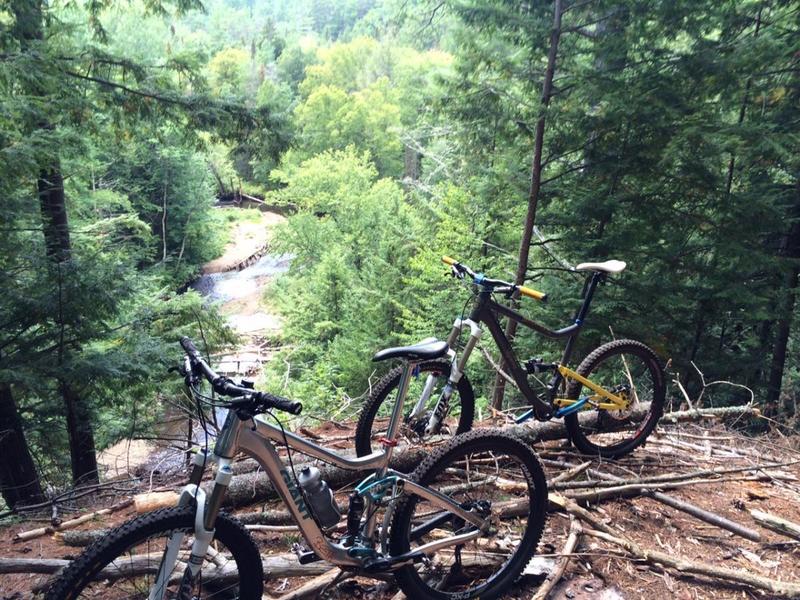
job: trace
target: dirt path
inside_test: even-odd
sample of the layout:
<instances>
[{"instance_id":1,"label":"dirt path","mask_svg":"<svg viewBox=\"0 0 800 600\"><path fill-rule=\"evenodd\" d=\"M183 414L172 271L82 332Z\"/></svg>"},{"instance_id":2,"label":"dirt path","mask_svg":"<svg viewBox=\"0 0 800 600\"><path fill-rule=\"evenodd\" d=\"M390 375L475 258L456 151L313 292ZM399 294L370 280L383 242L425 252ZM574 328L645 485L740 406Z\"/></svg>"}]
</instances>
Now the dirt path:
<instances>
[{"instance_id":1,"label":"dirt path","mask_svg":"<svg viewBox=\"0 0 800 600\"><path fill-rule=\"evenodd\" d=\"M227 318L230 325L242 337L242 342L235 350L213 358L218 371L230 376L237 375L254 378L259 375L264 364L269 359L271 352L264 342L278 333L280 329L280 318L263 301L264 288L273 276L260 274L266 269L257 266L235 271L235 279L223 283L230 295L220 302L220 310ZM268 245L272 227L286 220L282 215L252 210L254 220L240 220L231 224L233 228L231 239L222 256L206 264L201 271L206 278L224 277L226 272ZM139 440L122 440L98 454L98 463L106 478L122 477L149 463L158 462L165 453L178 456L174 450L162 447L156 442ZM161 434L182 435L182 420L178 426L167 425ZM281 266L281 258L267 256L261 261ZM219 208L224 211L242 211L237 208Z\"/></svg>"}]
</instances>

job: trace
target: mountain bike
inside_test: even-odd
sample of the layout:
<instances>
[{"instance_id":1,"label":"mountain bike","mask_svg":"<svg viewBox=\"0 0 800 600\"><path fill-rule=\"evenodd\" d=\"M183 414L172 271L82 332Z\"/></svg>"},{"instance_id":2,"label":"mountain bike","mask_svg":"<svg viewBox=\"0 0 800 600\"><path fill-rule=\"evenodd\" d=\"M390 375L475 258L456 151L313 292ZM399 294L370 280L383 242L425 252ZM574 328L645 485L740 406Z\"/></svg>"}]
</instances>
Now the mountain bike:
<instances>
[{"instance_id":1,"label":"mountain bike","mask_svg":"<svg viewBox=\"0 0 800 600\"><path fill-rule=\"evenodd\" d=\"M445 342L435 341L382 350L372 360L403 359L402 374L389 428L377 451L363 457L343 456L287 431L272 411L300 414L303 405L268 393L255 391L248 381L238 385L214 372L187 337L180 341L186 354L181 371L202 415L201 401L229 408L212 453L197 452L187 485L183 488L179 506L145 514L112 531L70 564L47 592L47 600L71 600L77 598L185 600L204 598L262 600L263 572L259 551L245 528L235 518L220 511L232 476L232 459L241 452L257 460L307 544L293 547L300 564L323 560L348 572L380 578L393 576L407 597L416 599L495 598L503 594L516 579L535 551L543 530L547 506L546 478L538 459L529 447L501 431L479 430L454 438L430 451L416 447L403 449L419 455L418 466L409 476L388 467L397 443L402 410L412 372L419 363L442 358L449 348ZM344 516L334 495L314 465L295 463L293 451L346 469L371 472L353 488ZM216 473L208 493L200 484L209 461L217 464ZM224 401L204 395L199 386L205 378ZM284 446L289 464L283 462L276 447Z\"/></svg>"},{"instance_id":2,"label":"mountain bike","mask_svg":"<svg viewBox=\"0 0 800 600\"><path fill-rule=\"evenodd\" d=\"M455 277L462 279L469 277L474 283L475 300L469 318L455 320L447 342L449 348L447 358L422 362L416 367L411 394L417 401L404 417L401 434L411 439L422 440L447 431L447 416L457 408L458 420L454 428L457 435L470 430L474 416L474 393L465 373L466 365L486 326L499 349L512 379L531 408L516 420L522 422L532 417L542 421L563 417L572 444L584 454L612 458L623 456L642 444L655 427L663 411L666 390L664 370L655 352L640 342L626 339L609 342L592 351L575 370L568 367L578 335L585 323L596 289L610 275L622 272L627 264L618 260L579 264L573 270L587 273L582 302L571 324L556 330L551 330L495 300L496 293L511 298L518 295L546 302L547 295L531 288L488 277L449 257L442 257ZM396 369L389 372L375 384L360 415L356 433L356 449L360 456L369 455L375 440L383 436L386 425L386 398L398 387L401 371ZM561 361L552 364L533 357L521 364L497 318L506 317L549 338L566 340ZM549 382L541 382L544 392L541 397L531 386L529 376L536 377L552 372ZM470 332L460 354L455 348L464 329Z\"/></svg>"}]
</instances>

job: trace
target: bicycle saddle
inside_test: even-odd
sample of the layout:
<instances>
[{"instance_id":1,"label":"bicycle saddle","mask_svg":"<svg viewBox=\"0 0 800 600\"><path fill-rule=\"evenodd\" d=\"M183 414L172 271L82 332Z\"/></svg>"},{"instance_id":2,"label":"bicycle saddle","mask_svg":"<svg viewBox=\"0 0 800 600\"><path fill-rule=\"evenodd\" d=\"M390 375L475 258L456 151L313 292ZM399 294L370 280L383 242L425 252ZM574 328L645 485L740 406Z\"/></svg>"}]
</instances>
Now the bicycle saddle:
<instances>
[{"instance_id":1,"label":"bicycle saddle","mask_svg":"<svg viewBox=\"0 0 800 600\"><path fill-rule=\"evenodd\" d=\"M375 362L395 358L404 358L410 360L427 360L439 358L445 355L448 349L447 342L437 340L436 338L428 338L414 345L402 347L394 347L385 349L380 351L374 355L372 360Z\"/></svg>"},{"instance_id":2,"label":"bicycle saddle","mask_svg":"<svg viewBox=\"0 0 800 600\"><path fill-rule=\"evenodd\" d=\"M608 261L597 263L582 263L576 266L576 271L597 271L614 274L622 272L627 266L624 261L614 260L608 260Z\"/></svg>"}]
</instances>

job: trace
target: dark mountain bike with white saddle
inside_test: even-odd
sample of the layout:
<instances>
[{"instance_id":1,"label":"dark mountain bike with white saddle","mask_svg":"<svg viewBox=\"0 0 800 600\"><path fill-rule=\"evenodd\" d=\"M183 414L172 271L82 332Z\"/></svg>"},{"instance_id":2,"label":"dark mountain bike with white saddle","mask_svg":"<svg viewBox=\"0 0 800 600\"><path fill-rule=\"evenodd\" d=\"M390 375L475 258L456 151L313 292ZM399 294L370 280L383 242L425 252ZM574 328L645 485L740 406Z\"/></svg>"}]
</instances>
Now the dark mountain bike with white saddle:
<instances>
[{"instance_id":1,"label":"dark mountain bike with white saddle","mask_svg":"<svg viewBox=\"0 0 800 600\"><path fill-rule=\"evenodd\" d=\"M563 417L571 442L582 453L610 458L623 456L642 444L655 427L663 411L666 390L664 370L656 354L641 342L626 339L609 342L592 351L574 371L568 367L578 335L585 323L596 289L608 276L622 272L627 264L618 260L580 264L573 270L586 273L582 303L572 323L560 329L552 330L497 302L496 294L509 298L516 294L546 302L546 294L527 287L488 277L448 257L442 257L455 277L472 279L475 299L469 319L456 318L447 341L448 358L421 361L413 372L410 394L416 401L403 418L401 434L412 440L424 440L434 435L448 433L460 434L471 429L475 410L474 391L465 373L467 361L483 333L482 325L486 326L498 347L512 378L531 408L516 420L521 422L533 417L541 421ZM385 433L389 420L387 399L400 385L401 369L394 369L374 385L359 418L356 434L356 448L359 456L368 455ZM520 363L498 320L503 316L550 338L567 340L560 363L550 363L534 358ZM551 372L550 382L540 382L545 391L541 396L532 387L529 377L537 377ZM470 333L459 354L456 347L464 330Z\"/></svg>"},{"instance_id":2,"label":"dark mountain bike with white saddle","mask_svg":"<svg viewBox=\"0 0 800 600\"><path fill-rule=\"evenodd\" d=\"M182 490L179 506L152 512L122 525L91 546L65 569L46 594L48 600L96 599L113 600L178 600L215 599L262 600L264 568L257 548L247 531L235 518L220 511L232 476L232 460L241 452L257 460L307 544L294 546L301 564L322 560L358 575L382 578L393 576L408 599L443 599L496 598L504 595L533 555L543 530L547 506L547 485L540 462L528 446L497 430L475 430L428 451L414 447L401 449L419 454L418 466L409 476L388 467L397 444L404 400L416 366L441 359L449 349L445 342L434 341L380 351L373 360L403 360L397 394L387 432L376 451L359 458L341 455L285 430L272 411L300 414L302 404L252 389L246 381L238 385L212 371L187 337L181 342L186 354L181 371L202 415L202 402L230 409L211 453L197 453L188 484ZM312 463L299 464L294 451L342 468L367 472L346 501L339 502ZM216 473L208 494L200 484L209 462L216 463ZM200 387L205 378L217 394L230 399L224 402L206 397ZM288 465L281 459L276 446L286 448Z\"/></svg>"}]
</instances>

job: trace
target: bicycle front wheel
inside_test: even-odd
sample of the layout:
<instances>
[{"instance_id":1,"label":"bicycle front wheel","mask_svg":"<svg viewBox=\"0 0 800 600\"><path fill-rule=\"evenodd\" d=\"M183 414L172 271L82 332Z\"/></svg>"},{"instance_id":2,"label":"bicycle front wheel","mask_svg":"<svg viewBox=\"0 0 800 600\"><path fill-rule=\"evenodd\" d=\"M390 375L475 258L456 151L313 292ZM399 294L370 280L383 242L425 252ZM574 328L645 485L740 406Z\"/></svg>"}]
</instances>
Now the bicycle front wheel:
<instances>
[{"instance_id":1,"label":"bicycle front wheel","mask_svg":"<svg viewBox=\"0 0 800 600\"><path fill-rule=\"evenodd\" d=\"M589 409L565 416L565 424L572 442L577 449L585 454L610 458L620 457L630 452L643 443L655 427L663 412L666 388L663 368L655 353L647 346L637 341L629 340L617 340L601 346L588 355L578 367L577 373L606 390L626 400L628 404L624 409L616 410L593 408L591 402L586 405ZM576 400L589 395L590 401L605 402L594 391L574 380L567 387L567 398Z\"/></svg>"},{"instance_id":2,"label":"bicycle front wheel","mask_svg":"<svg viewBox=\"0 0 800 600\"><path fill-rule=\"evenodd\" d=\"M413 441L418 441L426 439L425 429L431 413L440 397L449 377L451 366L448 360L437 360L420 363L410 384L404 407L404 418L399 434ZM366 456L381 446L376 442L387 435L389 417L393 409L403 367L395 367L375 384L360 415L356 430L356 452L358 456ZM445 433L453 435L469 431L472 426L474 414L474 395L472 387L466 375L462 375L450 399L447 413L438 430L431 434ZM410 414L424 392L430 376L434 385L428 390L428 401L421 415L413 418Z\"/></svg>"},{"instance_id":3,"label":"bicycle front wheel","mask_svg":"<svg viewBox=\"0 0 800 600\"><path fill-rule=\"evenodd\" d=\"M218 518L215 527L215 535L208 552L200 574L188 590L183 577L194 536L194 508L187 506L159 510L144 515L124 524L91 546L66 568L46 593L45 600L75 600L81 598L112 600L148 600L155 582L167 543L174 534L183 534L177 561L173 570L168 576L165 588L154 595L160 600L187 600L204 599L227 600L261 600L263 592L263 569L258 549L247 531L239 522L222 513Z\"/></svg>"},{"instance_id":4,"label":"bicycle front wheel","mask_svg":"<svg viewBox=\"0 0 800 600\"><path fill-rule=\"evenodd\" d=\"M390 550L393 557L415 551L426 552L422 547L451 536L478 534L463 543L438 549L427 558L402 568L395 574L398 584L408 598L439 600L489 599L498 597L508 590L532 556L541 537L546 519L547 489L545 475L538 459L529 446L499 430L483 429L462 434L436 450L424 460L411 476L413 480L448 497L462 508L475 513L487 523L480 529L428 499L412 494L401 500L393 518L390 537Z\"/></svg>"}]
</instances>

